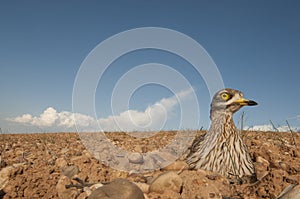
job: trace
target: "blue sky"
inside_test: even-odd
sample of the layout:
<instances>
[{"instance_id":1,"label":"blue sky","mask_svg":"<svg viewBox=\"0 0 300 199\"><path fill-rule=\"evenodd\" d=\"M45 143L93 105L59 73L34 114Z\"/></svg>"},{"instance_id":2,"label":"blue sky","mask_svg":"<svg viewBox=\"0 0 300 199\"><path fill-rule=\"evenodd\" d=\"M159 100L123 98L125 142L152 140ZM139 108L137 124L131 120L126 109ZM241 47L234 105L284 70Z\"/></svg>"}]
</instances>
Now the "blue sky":
<instances>
[{"instance_id":1,"label":"blue sky","mask_svg":"<svg viewBox=\"0 0 300 199\"><path fill-rule=\"evenodd\" d=\"M72 112L72 95L74 82L79 68L87 56L99 43L116 34L133 28L150 27L163 27L183 33L201 44L214 61L222 76L225 86L241 90L246 97L256 100L260 106L244 108L247 126L267 125L271 119L275 125L285 125L286 118L294 126L300 126L299 84L300 64L300 3L295 1L150 1L0 1L0 88L1 92L0 105L0 127L5 133L70 130L65 126L54 123L41 115L45 112L56 120L63 117L65 123ZM97 87L95 107L96 115L104 121L129 110L136 111L137 115L145 113L147 108L154 108L156 103L161 104L163 98L172 102L173 93L167 88L156 85L147 85L137 90L132 96L127 110L121 109L113 114L110 108L112 88L124 73L138 65L155 62L167 65L175 69L188 79L198 98L201 117L199 125L207 128L208 124L210 97L204 81L186 61L171 53L150 49L130 53L121 57L113 63ZM164 129L178 129L180 109L175 104L169 110ZM16 118L20 118L25 114L32 116L25 122L16 122ZM77 113L88 121L93 120L93 116L86 113ZM198 128L191 124L186 124L183 128ZM236 114L236 123L241 115L241 111Z\"/></svg>"}]
</instances>

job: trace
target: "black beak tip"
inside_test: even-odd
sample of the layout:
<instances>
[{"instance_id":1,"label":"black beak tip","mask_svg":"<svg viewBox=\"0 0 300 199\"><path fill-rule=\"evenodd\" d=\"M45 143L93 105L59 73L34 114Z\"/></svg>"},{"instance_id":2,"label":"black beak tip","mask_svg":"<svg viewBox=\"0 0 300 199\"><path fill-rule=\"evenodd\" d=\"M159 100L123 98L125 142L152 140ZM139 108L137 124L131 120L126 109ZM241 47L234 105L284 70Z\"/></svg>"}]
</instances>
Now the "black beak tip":
<instances>
[{"instance_id":1,"label":"black beak tip","mask_svg":"<svg viewBox=\"0 0 300 199\"><path fill-rule=\"evenodd\" d=\"M253 106L258 105L258 103L252 100L249 100L248 104L249 106Z\"/></svg>"}]
</instances>

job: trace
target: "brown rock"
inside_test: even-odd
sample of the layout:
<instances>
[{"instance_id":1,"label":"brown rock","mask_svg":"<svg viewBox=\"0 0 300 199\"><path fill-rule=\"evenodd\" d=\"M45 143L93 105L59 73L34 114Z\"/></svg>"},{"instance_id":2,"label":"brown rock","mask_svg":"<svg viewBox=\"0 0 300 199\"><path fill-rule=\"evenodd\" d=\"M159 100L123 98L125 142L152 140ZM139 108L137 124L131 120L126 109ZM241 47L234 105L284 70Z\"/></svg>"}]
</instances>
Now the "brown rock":
<instances>
[{"instance_id":1,"label":"brown rock","mask_svg":"<svg viewBox=\"0 0 300 199\"><path fill-rule=\"evenodd\" d=\"M152 192L148 194L147 194L149 198L154 199L183 199L180 195L180 194L171 190L165 190L164 193L160 194L158 193Z\"/></svg>"},{"instance_id":2,"label":"brown rock","mask_svg":"<svg viewBox=\"0 0 300 199\"><path fill-rule=\"evenodd\" d=\"M70 161L75 164L88 163L92 162L91 161L91 160L88 156L84 155L80 155L82 156L78 156L71 158L71 160Z\"/></svg>"},{"instance_id":3,"label":"brown rock","mask_svg":"<svg viewBox=\"0 0 300 199\"><path fill-rule=\"evenodd\" d=\"M184 161L175 161L175 162L169 165L162 169L167 171L174 170L187 170L189 168L188 164Z\"/></svg>"},{"instance_id":4,"label":"brown rock","mask_svg":"<svg viewBox=\"0 0 300 199\"><path fill-rule=\"evenodd\" d=\"M290 168L289 167L286 163L282 162L279 163L281 164L279 164L281 168L282 169L286 171Z\"/></svg>"},{"instance_id":5,"label":"brown rock","mask_svg":"<svg viewBox=\"0 0 300 199\"><path fill-rule=\"evenodd\" d=\"M83 190L86 196L87 196L91 195L92 191L90 188L91 187L84 187Z\"/></svg>"},{"instance_id":6,"label":"brown rock","mask_svg":"<svg viewBox=\"0 0 300 199\"><path fill-rule=\"evenodd\" d=\"M66 176L71 179L71 178L79 173L79 167L74 165L70 166L69 166L64 169L63 168L62 174Z\"/></svg>"},{"instance_id":7,"label":"brown rock","mask_svg":"<svg viewBox=\"0 0 300 199\"><path fill-rule=\"evenodd\" d=\"M16 175L23 172L23 167L21 167L25 164L23 163L19 163L17 164L13 164L13 166L9 166L1 169L0 174L0 191L1 191L5 188L9 181L11 175Z\"/></svg>"},{"instance_id":8,"label":"brown rock","mask_svg":"<svg viewBox=\"0 0 300 199\"><path fill-rule=\"evenodd\" d=\"M76 199L86 199L88 195L86 194L88 193L84 192L80 194Z\"/></svg>"},{"instance_id":9,"label":"brown rock","mask_svg":"<svg viewBox=\"0 0 300 199\"><path fill-rule=\"evenodd\" d=\"M15 186L8 184L8 185L4 187L3 192L6 193L11 193L15 192Z\"/></svg>"},{"instance_id":10,"label":"brown rock","mask_svg":"<svg viewBox=\"0 0 300 199\"><path fill-rule=\"evenodd\" d=\"M175 192L179 193L182 187L182 184L183 182L179 175L178 176L175 172L169 171L171 172L167 172L163 173L160 175L155 179L152 182L149 189L150 192L163 193L166 189L171 190Z\"/></svg>"},{"instance_id":11,"label":"brown rock","mask_svg":"<svg viewBox=\"0 0 300 199\"><path fill-rule=\"evenodd\" d=\"M267 167L265 168L269 167L270 164L269 161L268 161L262 157L261 156L257 156L256 158L256 162L260 163L261 164L265 167Z\"/></svg>"},{"instance_id":12,"label":"brown rock","mask_svg":"<svg viewBox=\"0 0 300 199\"><path fill-rule=\"evenodd\" d=\"M61 169L67 166L68 163L67 162L64 158L58 158L57 160L56 158L55 165Z\"/></svg>"},{"instance_id":13,"label":"brown rock","mask_svg":"<svg viewBox=\"0 0 300 199\"><path fill-rule=\"evenodd\" d=\"M256 169L257 179L261 180L268 174L270 169L269 168L270 164L269 161L268 161L262 157L261 156L257 156L256 159L255 163L254 163L256 167Z\"/></svg>"},{"instance_id":14,"label":"brown rock","mask_svg":"<svg viewBox=\"0 0 300 199\"><path fill-rule=\"evenodd\" d=\"M65 154L70 151L69 150L68 148L64 148L60 151L61 154Z\"/></svg>"},{"instance_id":15,"label":"brown rock","mask_svg":"<svg viewBox=\"0 0 300 199\"><path fill-rule=\"evenodd\" d=\"M136 185L125 179L120 178L113 181L108 184L101 187L92 192L88 199L137 199L144 199L144 196L142 191Z\"/></svg>"},{"instance_id":16,"label":"brown rock","mask_svg":"<svg viewBox=\"0 0 300 199\"><path fill-rule=\"evenodd\" d=\"M24 152L24 150L22 149L17 149L16 148L15 153L17 156L22 156Z\"/></svg>"},{"instance_id":17,"label":"brown rock","mask_svg":"<svg viewBox=\"0 0 300 199\"><path fill-rule=\"evenodd\" d=\"M103 184L102 183L98 183L93 185L90 187L90 190L93 191L103 186Z\"/></svg>"},{"instance_id":18,"label":"brown rock","mask_svg":"<svg viewBox=\"0 0 300 199\"><path fill-rule=\"evenodd\" d=\"M62 176L59 180L56 186L56 190L60 199L67 199L65 198L71 199L76 198L79 194L78 190L75 188L68 188L68 189L64 186L72 184L71 183L71 180L66 176Z\"/></svg>"},{"instance_id":19,"label":"brown rock","mask_svg":"<svg viewBox=\"0 0 300 199\"><path fill-rule=\"evenodd\" d=\"M134 151L136 151L138 153L142 153L143 151L143 147L140 145L138 145L134 147Z\"/></svg>"},{"instance_id":20,"label":"brown rock","mask_svg":"<svg viewBox=\"0 0 300 199\"><path fill-rule=\"evenodd\" d=\"M161 197L161 198L166 199L172 198L173 199L180 199L181 197L179 193L177 192L175 192L171 190L165 190Z\"/></svg>"},{"instance_id":21,"label":"brown rock","mask_svg":"<svg viewBox=\"0 0 300 199\"><path fill-rule=\"evenodd\" d=\"M134 184L135 184L140 188L143 193L149 193L149 185L145 183L138 182L134 182Z\"/></svg>"},{"instance_id":22,"label":"brown rock","mask_svg":"<svg viewBox=\"0 0 300 199\"><path fill-rule=\"evenodd\" d=\"M6 167L2 169L1 168L0 175L0 190L3 190L7 184L9 180L10 173L12 172L13 168L12 166L8 166L10 167Z\"/></svg>"},{"instance_id":23,"label":"brown rock","mask_svg":"<svg viewBox=\"0 0 300 199\"><path fill-rule=\"evenodd\" d=\"M213 173L202 170L196 171L192 171L186 170L188 171L184 171L179 175L182 177L184 186L183 187L181 195L182 198L222 198L222 194L226 195L230 195L231 191L228 189L226 189L226 184L223 182L227 181L220 176L216 178L213 178L213 180L208 179L206 176L211 176L214 174Z\"/></svg>"},{"instance_id":24,"label":"brown rock","mask_svg":"<svg viewBox=\"0 0 300 199\"><path fill-rule=\"evenodd\" d=\"M284 177L288 176L287 172L283 170L278 170L280 169L276 170L275 170L271 172L272 177L273 175L272 182L273 184L277 186L281 184L283 180Z\"/></svg>"}]
</instances>

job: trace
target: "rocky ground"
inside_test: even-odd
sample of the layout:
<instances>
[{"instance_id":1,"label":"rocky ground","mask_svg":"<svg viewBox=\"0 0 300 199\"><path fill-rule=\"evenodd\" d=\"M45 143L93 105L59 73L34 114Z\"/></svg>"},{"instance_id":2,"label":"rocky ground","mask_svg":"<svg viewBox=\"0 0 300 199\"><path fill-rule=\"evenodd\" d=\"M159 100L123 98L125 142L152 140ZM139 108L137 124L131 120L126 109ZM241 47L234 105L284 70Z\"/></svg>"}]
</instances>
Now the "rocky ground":
<instances>
[{"instance_id":1,"label":"rocky ground","mask_svg":"<svg viewBox=\"0 0 300 199\"><path fill-rule=\"evenodd\" d=\"M86 198L93 195L98 187L105 187L116 195L118 190L113 191L115 187L121 187L127 183L133 185L132 192L136 195L130 198L147 198L151 199L178 198L250 198L277 198L283 191L295 187L292 191L297 189L299 193L300 174L300 133L259 132L243 132L243 139L248 146L256 168L259 181L253 184L239 184L216 174L201 170L197 171L188 170L185 162L179 160L167 167L153 172L143 173L128 172L115 170L103 164L91 155L85 147L76 133L30 134L23 135L14 134L10 135L4 134L0 135L0 198ZM128 151L140 153L144 153L162 148L168 144L175 137L175 132L160 132L149 138L136 138L123 133L105 133L112 143ZM124 182L117 178L121 178L129 180ZM143 194L139 195L140 189ZM204 132L196 132L200 134Z\"/></svg>"}]
</instances>

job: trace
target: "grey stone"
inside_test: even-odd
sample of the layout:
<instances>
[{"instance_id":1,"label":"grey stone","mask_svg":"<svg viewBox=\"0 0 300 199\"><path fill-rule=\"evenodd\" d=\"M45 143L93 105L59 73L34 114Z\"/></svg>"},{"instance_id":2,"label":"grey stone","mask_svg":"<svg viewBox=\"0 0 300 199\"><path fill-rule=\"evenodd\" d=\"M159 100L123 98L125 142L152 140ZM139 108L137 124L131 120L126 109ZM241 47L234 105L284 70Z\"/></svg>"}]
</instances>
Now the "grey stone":
<instances>
[{"instance_id":1,"label":"grey stone","mask_svg":"<svg viewBox=\"0 0 300 199\"><path fill-rule=\"evenodd\" d=\"M140 153L132 153L130 154L129 154L128 158L130 163L139 164L143 164L144 160L142 154Z\"/></svg>"}]
</instances>

